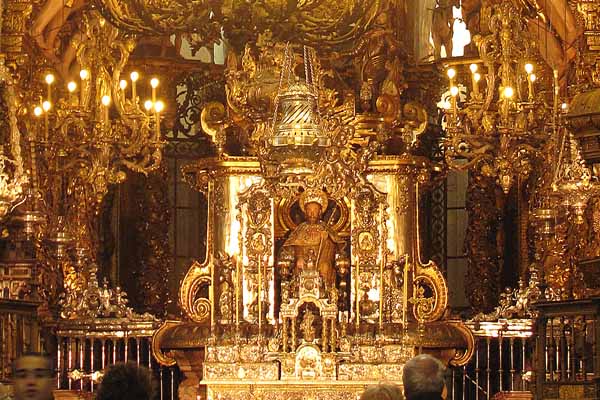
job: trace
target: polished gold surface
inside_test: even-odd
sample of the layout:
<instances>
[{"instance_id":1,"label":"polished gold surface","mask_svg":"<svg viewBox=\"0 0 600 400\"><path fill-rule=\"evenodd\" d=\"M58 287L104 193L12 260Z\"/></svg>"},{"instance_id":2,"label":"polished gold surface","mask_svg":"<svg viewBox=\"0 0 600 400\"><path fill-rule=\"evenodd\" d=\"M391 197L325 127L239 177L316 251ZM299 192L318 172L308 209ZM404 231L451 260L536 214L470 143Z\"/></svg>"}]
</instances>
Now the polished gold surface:
<instances>
[{"instance_id":1,"label":"polished gold surface","mask_svg":"<svg viewBox=\"0 0 600 400\"><path fill-rule=\"evenodd\" d=\"M281 398L355 399L365 386L385 379L400 383L404 361L420 351L432 352L456 368L466 388L470 369L482 370L481 343L506 351L520 345L524 359L537 314L532 306L539 300L560 301L598 294L600 284L591 265L600 254L600 213L598 164L599 8L593 1L561 0L536 1L372 0L248 1L110 0L61 2L8 0L2 7L1 130L4 143L0 157L0 232L7 242L0 279L3 297L41 300L38 315L43 325L58 332L59 381L91 390L96 367L84 371L72 357L91 348L84 361L103 353L102 367L133 341L145 361L181 370L180 399ZM199 218L191 226L177 222L178 212L194 208ZM196 239L182 255L180 236L170 241L169 228ZM460 57L460 31L466 26L471 40ZM499 362L501 378L488 371L501 386L512 372ZM130 281L138 287L129 298L118 285ZM520 381L527 379L530 360L521 359ZM464 227L467 236L450 251L453 234L461 238ZM200 194L184 191L176 174ZM469 172L456 188L456 170ZM200 247L206 255L193 261L191 255ZM501 289L504 282L517 282L515 289ZM463 321L455 317L458 313L474 317ZM473 387L484 387L476 375ZM128 214L134 203L138 214Z\"/></svg>"},{"instance_id":2,"label":"polished gold surface","mask_svg":"<svg viewBox=\"0 0 600 400\"><path fill-rule=\"evenodd\" d=\"M158 330L153 348L157 359L166 364L185 363L186 352L203 348L201 387L205 387L209 398L254 396L253 391L265 397L302 396L313 389L316 397L354 397L368 383L386 379L400 382L403 362L423 346L448 350L457 365L469 360L474 339L465 325L439 322L447 306L447 285L436 264L422 261L418 206L423 185L429 180L432 164L425 158L410 154L377 156L386 140L397 138L407 150L414 148L427 125L427 112L415 101L402 104L404 114L397 113L403 85L398 53L385 54L386 48L376 44L383 35L387 46L399 46L395 38L386 35L387 20L382 17L357 50L362 54L361 113L357 113L353 95L341 95L340 86L323 86L324 78L334 76L310 48L283 44L268 32L260 34L256 43L228 55L226 73L226 104L208 103L200 117L215 146L217 156L192 163L182 171L187 182L205 195L208 201L206 261L192 264L178 291L180 304L190 322L170 322ZM228 144L229 136L243 144L242 154ZM423 334L431 324L438 324L436 337ZM364 336L371 329L378 333L373 337ZM184 337L194 331L195 339ZM340 391L342 382L351 384Z\"/></svg>"},{"instance_id":3,"label":"polished gold surface","mask_svg":"<svg viewBox=\"0 0 600 400\"><path fill-rule=\"evenodd\" d=\"M403 362L420 346L457 348L454 364L463 364L469 360L473 341L468 328L460 323L446 325L439 338L427 337L420 332L442 316L447 304L447 289L445 280L435 264L421 262L417 207L419 183L428 180L430 164L426 159L406 155L378 157L369 162L365 182L346 202L351 220L349 236L339 236L333 227L344 227L333 218L321 220L323 211L341 204L329 199L327 193L309 188L296 197L282 199L280 203L297 205L275 207L280 192L267 186L260 176L256 159L231 156L200 161L185 168L184 173L190 183L205 193L209 200L207 262L192 264L181 286L180 303L194 324L188 326L172 321L160 328L154 339L159 342L153 349L158 360L170 366L179 356L177 352L167 356L163 352L175 345L193 348L206 342L203 378L201 384L207 387L209 397L230 396L234 387L241 398L248 395L248 387L266 397L299 396L308 389L328 398L342 382L352 382L338 396L353 397L367 384L382 379L400 381ZM276 244L274 222L278 221L302 221L289 226L285 241ZM189 329L198 332L196 341L180 341ZM376 329L379 333L372 340L361 336L365 329ZM343 209L334 214L346 219ZM273 212L290 214L283 217Z\"/></svg>"},{"instance_id":4,"label":"polished gold surface","mask_svg":"<svg viewBox=\"0 0 600 400\"><path fill-rule=\"evenodd\" d=\"M4 218L25 200L25 189L28 179L24 169L24 164L21 152L21 134L19 130L17 118L17 95L15 91L15 83L10 71L5 64L5 59L0 57L0 80L2 101L5 108L2 113L6 116L8 124L5 140L6 146L2 146L2 150L0 154L0 219Z\"/></svg>"},{"instance_id":5,"label":"polished gold surface","mask_svg":"<svg viewBox=\"0 0 600 400\"><path fill-rule=\"evenodd\" d=\"M346 0L340 3L328 0L308 1L300 1L289 4L283 1L253 2L246 6L233 1L202 1L189 4L189 8L184 8L177 1L154 2L142 0L128 1L103 0L99 4L100 8L117 27L139 33L152 34L165 34L173 32L197 32L205 42L219 41L221 28L242 30L251 35L258 33L256 27L281 33L283 40L288 39L331 47L337 47L345 45L359 37L370 27L376 16L385 6L386 1L370 1Z\"/></svg>"},{"instance_id":6,"label":"polished gold surface","mask_svg":"<svg viewBox=\"0 0 600 400\"><path fill-rule=\"evenodd\" d=\"M489 34L474 36L473 41L477 47L480 59L459 62L464 65L448 63L447 70L450 92L446 114L446 129L448 133L446 140L446 162L457 168L475 167L485 175L494 177L504 192L508 193L514 182L529 175L538 146L543 141L544 119L550 116L534 88L537 76L532 60L534 55L527 33L522 11L511 2L501 2L492 6ZM456 73L469 62L470 85L468 94L461 94L459 87L463 76Z\"/></svg>"}]
</instances>

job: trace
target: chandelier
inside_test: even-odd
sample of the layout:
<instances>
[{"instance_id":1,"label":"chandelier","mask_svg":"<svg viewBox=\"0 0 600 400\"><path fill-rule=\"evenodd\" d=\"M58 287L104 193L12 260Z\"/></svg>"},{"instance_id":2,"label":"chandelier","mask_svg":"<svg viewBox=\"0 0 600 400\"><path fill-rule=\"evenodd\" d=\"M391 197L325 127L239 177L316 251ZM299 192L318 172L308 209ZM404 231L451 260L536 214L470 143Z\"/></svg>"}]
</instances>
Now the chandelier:
<instances>
[{"instance_id":1,"label":"chandelier","mask_svg":"<svg viewBox=\"0 0 600 400\"><path fill-rule=\"evenodd\" d=\"M161 138L160 122L164 104L158 98L159 80L155 77L149 80L149 86L140 85L142 77L136 70L128 74L128 79L123 79L126 64L135 45L134 37L124 35L94 11L82 17L82 38L75 44L78 64L80 68L78 79L68 82L58 82L54 74L43 71L39 72L43 95L29 100L28 137L30 144L31 177L33 194L26 210L22 211L22 220L32 221L41 208L46 215L48 223L42 233L41 256L53 271L61 271L64 293L60 303L63 318L92 317L97 310L91 300L97 298L99 289L95 277L97 248L99 241L94 228L100 215L102 202L111 185L123 182L128 171L147 174L159 167L162 159L161 152L164 142ZM58 294L49 293L46 300L56 302ZM119 305L112 304L109 309L115 311ZM127 310L122 307L117 311L123 315Z\"/></svg>"},{"instance_id":2,"label":"chandelier","mask_svg":"<svg viewBox=\"0 0 600 400\"><path fill-rule=\"evenodd\" d=\"M6 136L3 139L3 145L0 146L0 220L4 219L13 209L25 200L24 188L28 180L25 172L21 154L20 133L17 125L16 108L17 106L13 79L9 70L4 63L4 59L0 59L0 82L2 93L1 100L3 104L5 111L4 119L6 126L4 130Z\"/></svg>"},{"instance_id":3,"label":"chandelier","mask_svg":"<svg viewBox=\"0 0 600 400\"><path fill-rule=\"evenodd\" d=\"M508 193L516 177L527 177L532 169L531 160L546 137L544 133L544 116L548 113L543 103L535 94L536 75L531 46L525 31L525 23L518 9L508 0L495 6L490 22L490 34L485 36L474 36L480 59L454 62L446 65L450 86L444 106L445 110L445 155L447 163L452 167L461 169L475 167L485 175L495 178L504 193ZM467 87L459 82L464 76L470 83L470 94L466 95Z\"/></svg>"},{"instance_id":4,"label":"chandelier","mask_svg":"<svg viewBox=\"0 0 600 400\"><path fill-rule=\"evenodd\" d=\"M158 78L150 79L151 93L142 106L138 93L137 82L141 75L135 71L130 74L130 82L120 77L136 42L130 37L125 36L95 12L84 17L84 39L77 43L77 55L80 68L79 81L67 82L67 91L55 89L56 83L53 73L45 75L46 94L33 108L35 118L32 141L48 164L61 173L77 179L91 189L93 203L99 203L107 192L109 185L122 182L126 176L125 169L145 174L159 167L163 143L160 132L160 114L164 108L164 103L157 99ZM64 92L65 96L54 103L53 91Z\"/></svg>"}]
</instances>

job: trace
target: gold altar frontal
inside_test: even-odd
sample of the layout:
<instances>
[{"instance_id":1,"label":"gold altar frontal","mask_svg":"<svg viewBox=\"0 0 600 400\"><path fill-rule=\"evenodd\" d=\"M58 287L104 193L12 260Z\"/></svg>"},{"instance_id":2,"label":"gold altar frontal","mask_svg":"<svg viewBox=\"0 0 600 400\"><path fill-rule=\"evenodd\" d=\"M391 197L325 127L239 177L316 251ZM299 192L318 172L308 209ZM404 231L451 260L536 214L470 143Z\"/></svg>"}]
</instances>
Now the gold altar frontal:
<instances>
[{"instance_id":1,"label":"gold altar frontal","mask_svg":"<svg viewBox=\"0 0 600 400\"><path fill-rule=\"evenodd\" d=\"M207 399L356 399L366 386L385 381L401 384L402 368L407 359L424 349L454 363L469 359L473 335L460 321L439 321L447 305L447 287L443 276L434 263L421 261L419 245L418 212L419 187L428 183L431 164L419 156L398 156L378 156L368 163L364 181L347 196L336 196L309 189L292 196L268 185L257 160L250 157L221 157L200 160L184 168L184 176L191 185L206 195L208 204L206 260L191 266L181 285L179 301L191 322L167 321L154 335L153 352L163 365L178 363L187 379L180 385L180 397L193 398L181 393L186 386ZM333 268L335 279L326 281L327 268ZM324 259L325 240L331 250L330 258Z\"/></svg>"},{"instance_id":2,"label":"gold altar frontal","mask_svg":"<svg viewBox=\"0 0 600 400\"><path fill-rule=\"evenodd\" d=\"M263 399L318 400L354 400L358 399L365 388L374 383L373 381L291 381L287 382L275 381L255 381L253 382L241 381L239 382L223 383L215 382L207 383L208 389L207 397L209 400L224 399L237 399L241 400L258 398ZM391 382L391 380L385 379L381 381Z\"/></svg>"}]
</instances>

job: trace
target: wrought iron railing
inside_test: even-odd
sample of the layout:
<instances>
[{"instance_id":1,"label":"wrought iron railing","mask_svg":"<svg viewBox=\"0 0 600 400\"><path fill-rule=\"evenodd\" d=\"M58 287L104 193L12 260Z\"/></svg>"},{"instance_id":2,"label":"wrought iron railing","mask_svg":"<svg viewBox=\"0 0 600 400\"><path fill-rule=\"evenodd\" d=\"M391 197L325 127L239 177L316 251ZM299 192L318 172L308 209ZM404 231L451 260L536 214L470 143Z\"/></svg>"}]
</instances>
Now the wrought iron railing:
<instances>
[{"instance_id":1,"label":"wrought iron railing","mask_svg":"<svg viewBox=\"0 0 600 400\"><path fill-rule=\"evenodd\" d=\"M555 302L546 302L534 304L538 312L537 325L537 341L535 377L535 390L536 398L553 399L563 398L568 393L569 398L586 399L598 399L598 392L600 373L600 298Z\"/></svg>"},{"instance_id":2,"label":"wrought iron railing","mask_svg":"<svg viewBox=\"0 0 600 400\"><path fill-rule=\"evenodd\" d=\"M29 301L0 298L0 382L9 380L13 361L25 352L40 352L41 346L40 328L36 315L36 311L39 303Z\"/></svg>"},{"instance_id":3,"label":"wrought iron railing","mask_svg":"<svg viewBox=\"0 0 600 400\"><path fill-rule=\"evenodd\" d=\"M485 400L492 399L498 392L513 391L529 391L532 372L532 357L534 350L533 328L534 320L530 319L499 319L495 321L487 322L469 321L467 324L474 334L476 340L474 355L468 364L459 368L452 368L449 380L449 393L454 400Z\"/></svg>"},{"instance_id":4,"label":"wrought iron railing","mask_svg":"<svg viewBox=\"0 0 600 400\"><path fill-rule=\"evenodd\" d=\"M59 390L79 393L82 397L96 390L103 370L110 365L119 362L133 362L150 369L153 373L156 388L160 393L160 400L176 400L179 377L178 369L174 367L167 368L159 365L153 357L151 349L151 340L158 321L130 321L122 320L118 323L111 319L99 320L87 326L78 321L76 325L68 326L63 322L58 332L57 363L57 386Z\"/></svg>"}]
</instances>

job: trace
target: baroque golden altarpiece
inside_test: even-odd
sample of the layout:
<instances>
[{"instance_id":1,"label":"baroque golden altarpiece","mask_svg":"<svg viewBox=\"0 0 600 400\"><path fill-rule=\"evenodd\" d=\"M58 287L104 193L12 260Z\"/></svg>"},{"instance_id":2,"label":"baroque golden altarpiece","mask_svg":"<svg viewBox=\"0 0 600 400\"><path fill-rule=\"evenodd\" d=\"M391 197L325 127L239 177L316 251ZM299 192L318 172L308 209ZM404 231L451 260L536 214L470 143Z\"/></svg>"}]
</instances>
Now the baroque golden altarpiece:
<instances>
[{"instance_id":1,"label":"baroque golden altarpiece","mask_svg":"<svg viewBox=\"0 0 600 400\"><path fill-rule=\"evenodd\" d=\"M376 113L355 114L355 98L349 94L339 102L336 91L319 90L325 72L310 48L303 47L299 58L291 45L270 44L268 36L255 59L248 46L240 61L230 54L227 66L227 105L212 103L203 108L202 123L205 130L212 134L220 154L183 167L185 181L206 195L208 203L206 260L191 266L180 287L179 302L192 323L168 321L154 335L154 347L172 350L154 354L165 363L176 363L181 347L205 349L200 385L206 385L209 398L282 397L355 398L367 384L383 380L401 382L402 364L420 348L426 347L459 366L468 359L474 338L461 321L439 322L447 306L447 289L443 275L433 262L422 262L419 245L419 191L428 184L434 165L426 158L413 155L376 155L384 140L394 130L411 145L425 121L407 120L395 128ZM247 145L256 156L234 156L226 154L226 130L238 129L244 118L250 126L243 128L250 133ZM306 77L301 80L294 74L299 63ZM416 103L414 118L426 113ZM273 97L274 107L263 106ZM200 328L205 334L193 335Z\"/></svg>"}]
</instances>

